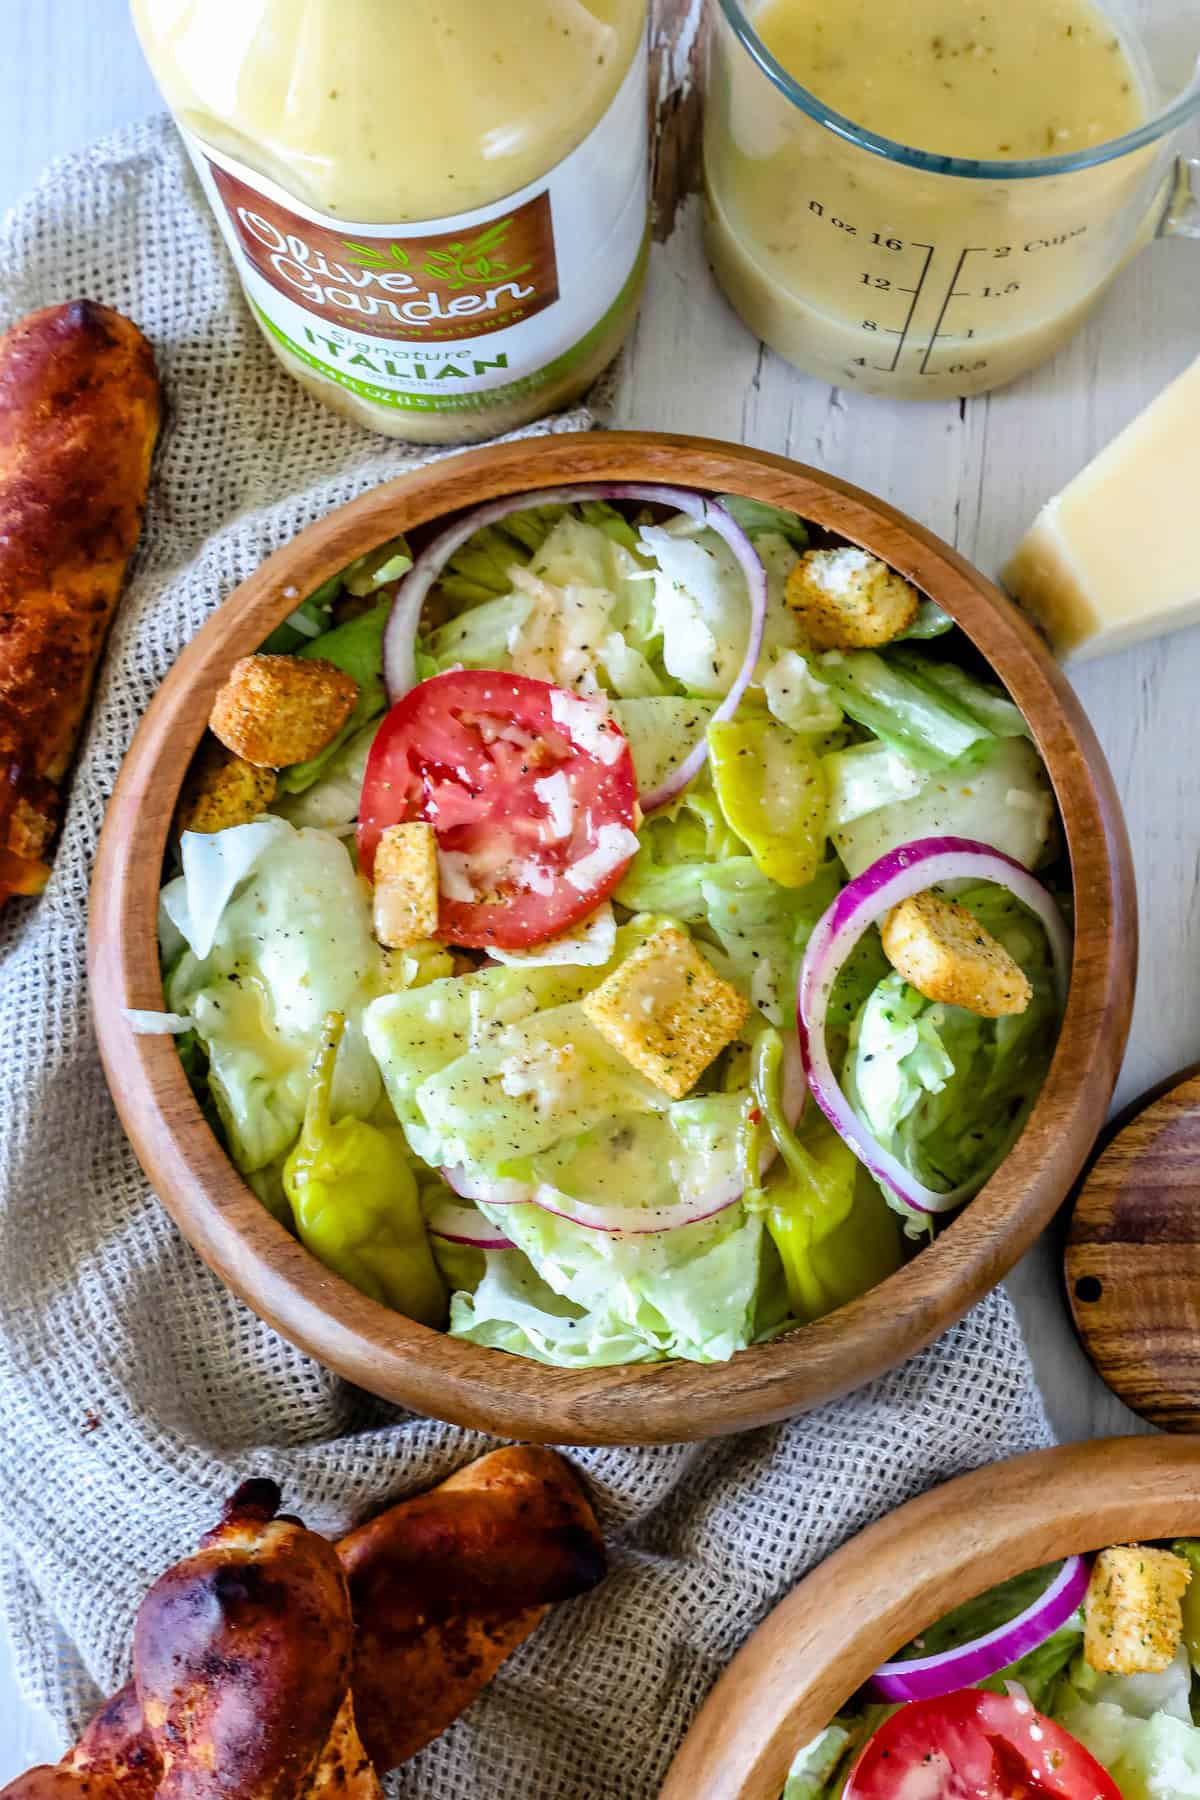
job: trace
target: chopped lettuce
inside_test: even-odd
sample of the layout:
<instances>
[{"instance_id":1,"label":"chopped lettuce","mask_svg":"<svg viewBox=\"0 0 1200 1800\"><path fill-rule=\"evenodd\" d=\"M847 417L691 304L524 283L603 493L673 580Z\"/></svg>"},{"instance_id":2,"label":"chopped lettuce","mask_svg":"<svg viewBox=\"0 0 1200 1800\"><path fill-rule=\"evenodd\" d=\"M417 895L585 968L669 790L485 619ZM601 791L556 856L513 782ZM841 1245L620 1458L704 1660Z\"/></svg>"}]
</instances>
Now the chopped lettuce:
<instances>
[{"instance_id":1,"label":"chopped lettuce","mask_svg":"<svg viewBox=\"0 0 1200 1800\"><path fill-rule=\"evenodd\" d=\"M723 494L718 496L719 503L754 541L761 533L772 533L781 537L797 550L806 548L809 541L809 531L803 520L793 513L764 502L737 495Z\"/></svg>"},{"instance_id":2,"label":"chopped lettuce","mask_svg":"<svg viewBox=\"0 0 1200 1800\"><path fill-rule=\"evenodd\" d=\"M379 720L373 720L340 744L326 759L322 770L303 792L284 792L272 804L270 810L298 828L308 827L340 832L358 819L363 781L371 748L379 728Z\"/></svg>"},{"instance_id":3,"label":"chopped lettuce","mask_svg":"<svg viewBox=\"0 0 1200 1800\"><path fill-rule=\"evenodd\" d=\"M503 1166L589 1128L615 1113L656 1112L667 1105L666 1097L596 1030L577 1003L568 1003L507 1026L490 1044L481 1045L424 1079L413 1097L422 1124L409 1130L419 1154L432 1163Z\"/></svg>"},{"instance_id":4,"label":"chopped lettuce","mask_svg":"<svg viewBox=\"0 0 1200 1800\"><path fill-rule=\"evenodd\" d=\"M813 675L808 659L799 650L785 648L780 651L762 679L763 691L770 713L793 732L825 736L837 730L843 722L843 710L828 685Z\"/></svg>"},{"instance_id":5,"label":"chopped lettuce","mask_svg":"<svg viewBox=\"0 0 1200 1800\"><path fill-rule=\"evenodd\" d=\"M992 735L989 727L981 723L956 700L900 662L897 655L861 650L826 652L814 661L813 673L828 685L847 715L876 736L884 744L925 770L944 770Z\"/></svg>"},{"instance_id":6,"label":"chopped lettuce","mask_svg":"<svg viewBox=\"0 0 1200 1800\"><path fill-rule=\"evenodd\" d=\"M721 698L729 690L744 657L750 621L749 600L743 571L727 544L710 530L697 530L693 521L683 517L664 526L642 526L638 546L656 565L653 588L655 629L662 639L662 659L668 673L683 685L690 696Z\"/></svg>"},{"instance_id":7,"label":"chopped lettuce","mask_svg":"<svg viewBox=\"0 0 1200 1800\"><path fill-rule=\"evenodd\" d=\"M744 846L726 824L706 769L677 800L655 813L639 830L640 849L615 892L617 901L634 912L660 912L693 925L705 921L708 910L701 890L706 874L732 857L742 858Z\"/></svg>"},{"instance_id":8,"label":"chopped lettuce","mask_svg":"<svg viewBox=\"0 0 1200 1800\"><path fill-rule=\"evenodd\" d=\"M371 934L368 910L347 849L336 837L316 830L297 831L282 819L266 819L209 836L183 835L183 874L163 890L162 910L187 943L165 983L170 1008L189 1012L209 1060L208 1081L234 1160L245 1173L260 1169L283 1155L299 1133L308 1090L308 1070L328 1011L344 1012L349 1022L338 1056L334 1092L335 1111L367 1118L381 1095L379 1075L358 1025L365 1005L387 985L383 955Z\"/></svg>"},{"instance_id":9,"label":"chopped lettuce","mask_svg":"<svg viewBox=\"0 0 1200 1800\"><path fill-rule=\"evenodd\" d=\"M976 721L998 737L1030 737L1029 727L1019 709L1000 687L977 678L958 664L933 658L901 648L891 652L891 661L916 679L939 690Z\"/></svg>"},{"instance_id":10,"label":"chopped lettuce","mask_svg":"<svg viewBox=\"0 0 1200 1800\"><path fill-rule=\"evenodd\" d=\"M405 539L400 535L358 558L344 571L341 579L348 593L356 597L366 597L388 584L399 580L413 565L413 559Z\"/></svg>"},{"instance_id":11,"label":"chopped lettuce","mask_svg":"<svg viewBox=\"0 0 1200 1800\"><path fill-rule=\"evenodd\" d=\"M605 690L624 699L657 696L668 690L652 662L657 650L646 562L634 553L632 532L615 534L606 518L596 521L560 508L534 547L517 544L511 536L512 521L505 521L477 554L485 560L473 562L469 587L477 601L439 625L422 643L434 672L457 666L509 669L582 692ZM441 582L440 589L461 596L463 589L452 558L451 574Z\"/></svg>"},{"instance_id":12,"label":"chopped lettuce","mask_svg":"<svg viewBox=\"0 0 1200 1800\"><path fill-rule=\"evenodd\" d=\"M534 1205L482 1206L526 1255L544 1284L606 1341L618 1337L640 1343L644 1354L698 1361L723 1361L753 1341L763 1242L762 1220L738 1203L708 1220L667 1231L632 1235L592 1231ZM475 1337L476 1317L456 1305L451 1327L453 1334ZM579 1360L569 1342L555 1354L543 1353L545 1360L568 1362Z\"/></svg>"},{"instance_id":13,"label":"chopped lettuce","mask_svg":"<svg viewBox=\"0 0 1200 1800\"><path fill-rule=\"evenodd\" d=\"M1181 1644L1172 1660L1164 1670L1123 1675L1098 1673L1080 1655L1069 1672L1072 1692L1094 1705L1114 1705L1131 1718L1150 1719L1160 1712L1190 1723L1192 1716L1190 1701L1192 1678L1190 1662L1185 1647Z\"/></svg>"},{"instance_id":14,"label":"chopped lettuce","mask_svg":"<svg viewBox=\"0 0 1200 1800\"><path fill-rule=\"evenodd\" d=\"M383 637L391 606L390 599L328 631L302 646L295 654L330 661L358 682L359 695L349 719L329 744L312 759L281 771L279 787L284 794L302 794L322 777L347 744L361 733L365 726L386 711L387 699L383 679Z\"/></svg>"},{"instance_id":15,"label":"chopped lettuce","mask_svg":"<svg viewBox=\"0 0 1200 1800\"><path fill-rule=\"evenodd\" d=\"M1055 842L1055 805L1048 778L1035 748L1024 737L988 738L947 770L927 772L889 746L876 742L833 753L824 759L830 789L832 841L849 873L855 876L888 851L921 837L951 835L984 841L1033 869L1045 861Z\"/></svg>"},{"instance_id":16,"label":"chopped lettuce","mask_svg":"<svg viewBox=\"0 0 1200 1800\"><path fill-rule=\"evenodd\" d=\"M839 890L840 880L836 862L824 863L812 881L802 888L783 889L763 874L749 857L734 856L704 870L698 889L709 931L728 959L730 977L759 1011L774 1025L791 1024L800 962L815 925Z\"/></svg>"},{"instance_id":17,"label":"chopped lettuce","mask_svg":"<svg viewBox=\"0 0 1200 1800\"><path fill-rule=\"evenodd\" d=\"M524 628L535 603L529 592L508 591L459 614L430 633L423 645L436 674L457 666L485 669L506 669L512 667L509 644Z\"/></svg>"},{"instance_id":18,"label":"chopped lettuce","mask_svg":"<svg viewBox=\"0 0 1200 1800\"><path fill-rule=\"evenodd\" d=\"M683 796L642 825L641 847L615 893L616 901L634 911L664 913L696 928L698 936L725 953L728 976L768 1020L777 1025L789 1022L800 958L818 919L836 895L842 880L836 861L826 861L804 887L784 889L762 872L726 822L707 772L693 782Z\"/></svg>"},{"instance_id":19,"label":"chopped lettuce","mask_svg":"<svg viewBox=\"0 0 1200 1800\"><path fill-rule=\"evenodd\" d=\"M635 548L637 534L622 514L605 502L585 502L570 510L560 505L527 508L479 531L451 557L438 582L438 593L455 608L475 606L510 590L512 567L525 565L540 550L553 530L565 517L581 521L628 550Z\"/></svg>"},{"instance_id":20,"label":"chopped lettuce","mask_svg":"<svg viewBox=\"0 0 1200 1800\"><path fill-rule=\"evenodd\" d=\"M1200 1670L1200 1539L1179 1539L1172 1546L1173 1551L1189 1563L1192 1573L1192 1579L1183 1597L1182 1604L1184 1635L1194 1670Z\"/></svg>"},{"instance_id":21,"label":"chopped lettuce","mask_svg":"<svg viewBox=\"0 0 1200 1800\"><path fill-rule=\"evenodd\" d=\"M632 1364L660 1359L658 1349L644 1336L605 1310L595 1316L554 1291L539 1275L529 1258L517 1251L483 1252L484 1273L474 1286L464 1285L451 1297L450 1334L485 1347L502 1350L553 1366L592 1368Z\"/></svg>"},{"instance_id":22,"label":"chopped lettuce","mask_svg":"<svg viewBox=\"0 0 1200 1800\"><path fill-rule=\"evenodd\" d=\"M1024 1014L988 1020L964 1009L928 1001L894 972L884 977L865 1000L853 1024L842 1082L848 1097L878 1139L924 1184L944 1190L988 1171L1004 1151L1040 1088L1056 1037L1058 1009L1045 933L1032 915L1002 889L984 885L961 892L957 899L1008 949L1030 978L1034 994Z\"/></svg>"},{"instance_id":23,"label":"chopped lettuce","mask_svg":"<svg viewBox=\"0 0 1200 1800\"><path fill-rule=\"evenodd\" d=\"M612 714L629 742L639 793L650 793L687 755L706 731L715 708L712 703L684 698L663 696L659 697L632 697L613 702Z\"/></svg>"},{"instance_id":24,"label":"chopped lettuce","mask_svg":"<svg viewBox=\"0 0 1200 1800\"><path fill-rule=\"evenodd\" d=\"M836 1721L802 1748L793 1760L782 1800L824 1800L830 1781L854 1739L852 1731Z\"/></svg>"},{"instance_id":25,"label":"chopped lettuce","mask_svg":"<svg viewBox=\"0 0 1200 1800\"><path fill-rule=\"evenodd\" d=\"M260 647L260 653L285 654L296 652L331 630L333 606L345 591L358 598L368 596L387 583L396 580L412 566L412 557L404 538L398 537L362 557L328 580L298 605L285 621L273 631Z\"/></svg>"},{"instance_id":26,"label":"chopped lettuce","mask_svg":"<svg viewBox=\"0 0 1200 1800\"><path fill-rule=\"evenodd\" d=\"M569 1211L571 1202L645 1213L643 1224L652 1223L655 1210L737 1187L743 1163L743 1093L698 1094L655 1111L626 1111L599 1119L594 1126L564 1136L545 1149L522 1153L503 1165L503 1174L529 1184L547 1186L563 1196Z\"/></svg>"},{"instance_id":27,"label":"chopped lettuce","mask_svg":"<svg viewBox=\"0 0 1200 1800\"><path fill-rule=\"evenodd\" d=\"M1111 1771L1126 1800L1200 1800L1200 1729L1173 1716L1160 1713L1133 1727L1126 1736Z\"/></svg>"},{"instance_id":28,"label":"chopped lettuce","mask_svg":"<svg viewBox=\"0 0 1200 1800\"><path fill-rule=\"evenodd\" d=\"M1055 1698L1053 1716L1112 1772L1127 1800L1190 1800L1200 1796L1200 1731L1193 1725L1190 1703L1191 1667L1183 1645L1167 1669L1159 1674L1100 1675L1077 1656Z\"/></svg>"},{"instance_id":29,"label":"chopped lettuce","mask_svg":"<svg viewBox=\"0 0 1200 1800\"><path fill-rule=\"evenodd\" d=\"M944 635L954 628L954 620L930 599L923 598L919 605L917 615L912 624L899 635L900 640L927 640Z\"/></svg>"},{"instance_id":30,"label":"chopped lettuce","mask_svg":"<svg viewBox=\"0 0 1200 1800\"><path fill-rule=\"evenodd\" d=\"M446 977L420 988L384 996L367 1009L362 1026L384 1080L393 1109L420 1155L435 1167L443 1160L435 1152L427 1157L416 1140L425 1124L416 1096L426 1078L498 1039L508 1028L543 1010L560 1006L578 998L600 979L592 970L566 965L523 969L493 965L465 975Z\"/></svg>"},{"instance_id":31,"label":"chopped lettuce","mask_svg":"<svg viewBox=\"0 0 1200 1800\"><path fill-rule=\"evenodd\" d=\"M824 759L828 798L828 823L832 834L862 818L917 796L932 777L877 740L870 740L829 754Z\"/></svg>"}]
</instances>

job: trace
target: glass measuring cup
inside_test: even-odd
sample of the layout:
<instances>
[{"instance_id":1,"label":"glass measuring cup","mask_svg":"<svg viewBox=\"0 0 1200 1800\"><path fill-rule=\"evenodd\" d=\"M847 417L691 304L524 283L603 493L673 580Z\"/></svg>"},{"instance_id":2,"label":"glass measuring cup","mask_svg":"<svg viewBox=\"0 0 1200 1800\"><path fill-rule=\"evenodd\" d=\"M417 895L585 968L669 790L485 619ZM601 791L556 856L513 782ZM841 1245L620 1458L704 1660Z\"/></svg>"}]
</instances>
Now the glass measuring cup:
<instances>
[{"instance_id":1,"label":"glass measuring cup","mask_svg":"<svg viewBox=\"0 0 1200 1800\"><path fill-rule=\"evenodd\" d=\"M880 136L823 104L783 68L755 32L753 1L721 0L709 52L704 135L708 252L720 285L751 329L791 362L833 384L896 398L929 399L980 393L1013 379L1052 355L1071 335L1129 258L1157 235L1200 236L1200 160L1180 155L1182 129L1200 117L1200 9L1194 0L1105 0L1102 7L1146 93L1146 116L1137 129L1081 152L1023 161L976 161L914 150Z\"/></svg>"}]
</instances>

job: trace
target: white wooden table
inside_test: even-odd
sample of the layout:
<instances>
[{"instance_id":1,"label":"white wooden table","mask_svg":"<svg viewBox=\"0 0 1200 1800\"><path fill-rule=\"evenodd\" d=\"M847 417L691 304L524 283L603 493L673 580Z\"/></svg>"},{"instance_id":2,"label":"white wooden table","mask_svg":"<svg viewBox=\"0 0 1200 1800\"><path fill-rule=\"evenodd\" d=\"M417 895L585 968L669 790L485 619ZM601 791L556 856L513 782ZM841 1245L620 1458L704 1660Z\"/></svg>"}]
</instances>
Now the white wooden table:
<instances>
[{"instance_id":1,"label":"white wooden table","mask_svg":"<svg viewBox=\"0 0 1200 1800\"><path fill-rule=\"evenodd\" d=\"M646 305L622 376L618 423L733 438L829 468L911 512L992 573L1036 509L1200 351L1200 247L1182 242L1157 245L1127 271L1092 324L1053 364L1016 386L973 402L903 407L827 388L793 371L755 342L714 292L698 250L694 217L683 217L672 241L656 252ZM1127 812L1139 877L1143 945L1134 1033L1117 1097L1119 1103L1200 1056L1200 715L1196 703L1200 661L1198 630L1087 667L1076 682L1110 758ZM128 22L126 0L3 0L6 54L0 60L0 210L30 185L47 159L156 108L158 99ZM1011 1281L1055 1426L1068 1439L1128 1430L1137 1423L1098 1383L1075 1344L1058 1290L1055 1258L1048 1247L1028 1257ZM18 1697L0 1632L0 1783L62 1747Z\"/></svg>"}]
</instances>

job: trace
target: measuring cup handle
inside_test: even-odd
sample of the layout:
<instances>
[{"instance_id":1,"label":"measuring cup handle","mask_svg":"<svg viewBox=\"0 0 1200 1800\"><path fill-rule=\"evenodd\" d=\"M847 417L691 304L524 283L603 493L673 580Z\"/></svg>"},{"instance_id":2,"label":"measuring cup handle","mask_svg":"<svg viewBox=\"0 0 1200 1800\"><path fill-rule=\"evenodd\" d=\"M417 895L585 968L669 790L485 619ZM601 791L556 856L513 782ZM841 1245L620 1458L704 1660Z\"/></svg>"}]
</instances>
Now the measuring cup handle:
<instances>
[{"instance_id":1,"label":"measuring cup handle","mask_svg":"<svg viewBox=\"0 0 1200 1800\"><path fill-rule=\"evenodd\" d=\"M1170 190L1170 195L1158 229L1158 236L1179 236L1200 239L1200 158L1180 158L1177 162Z\"/></svg>"}]
</instances>

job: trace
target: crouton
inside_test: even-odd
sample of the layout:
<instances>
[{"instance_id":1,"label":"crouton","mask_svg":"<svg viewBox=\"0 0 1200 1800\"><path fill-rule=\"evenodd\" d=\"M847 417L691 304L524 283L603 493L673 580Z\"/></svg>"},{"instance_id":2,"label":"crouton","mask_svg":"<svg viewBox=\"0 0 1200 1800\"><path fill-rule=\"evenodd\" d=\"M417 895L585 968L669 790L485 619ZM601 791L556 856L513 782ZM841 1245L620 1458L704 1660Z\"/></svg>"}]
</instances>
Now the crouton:
<instances>
[{"instance_id":1,"label":"crouton","mask_svg":"<svg viewBox=\"0 0 1200 1800\"><path fill-rule=\"evenodd\" d=\"M604 1038L653 1083L676 1100L683 1097L716 1056L736 1037L750 1010L744 998L715 972L684 931L670 924L656 931L581 1002L585 1013Z\"/></svg>"},{"instance_id":2,"label":"crouton","mask_svg":"<svg viewBox=\"0 0 1200 1800\"><path fill-rule=\"evenodd\" d=\"M920 603L916 590L877 558L858 548L841 548L805 551L789 574L785 590L785 603L797 613L811 646L819 650L865 648L886 644L912 625Z\"/></svg>"},{"instance_id":3,"label":"crouton","mask_svg":"<svg viewBox=\"0 0 1200 1800\"><path fill-rule=\"evenodd\" d=\"M1169 1551L1133 1545L1102 1550L1094 1565L1084 1603L1085 1623L1084 1658L1097 1672L1119 1674L1158 1673L1171 1664L1183 1636L1181 1600L1192 1576L1189 1562Z\"/></svg>"},{"instance_id":4,"label":"crouton","mask_svg":"<svg viewBox=\"0 0 1200 1800\"><path fill-rule=\"evenodd\" d=\"M214 734L234 753L255 766L276 769L308 761L328 746L349 718L359 695L358 683L327 660L286 655L256 655L238 660L214 702L209 723Z\"/></svg>"},{"instance_id":5,"label":"crouton","mask_svg":"<svg viewBox=\"0 0 1200 1800\"><path fill-rule=\"evenodd\" d=\"M1025 1012L1033 995L1029 979L1008 951L961 905L927 890L899 904L887 914L881 927L882 946L891 964L913 988L932 1001L962 1007L982 1017L995 1018Z\"/></svg>"},{"instance_id":6,"label":"crouton","mask_svg":"<svg viewBox=\"0 0 1200 1800\"><path fill-rule=\"evenodd\" d=\"M249 822L264 812L276 795L277 783L274 771L256 767L227 751L222 745L209 738L202 747L183 786L176 818L176 830L208 834Z\"/></svg>"},{"instance_id":7,"label":"crouton","mask_svg":"<svg viewBox=\"0 0 1200 1800\"><path fill-rule=\"evenodd\" d=\"M382 833L375 853L373 913L375 934L380 943L391 949L404 949L435 937L438 925L439 901L437 846L433 826L422 821L387 827Z\"/></svg>"}]
</instances>

